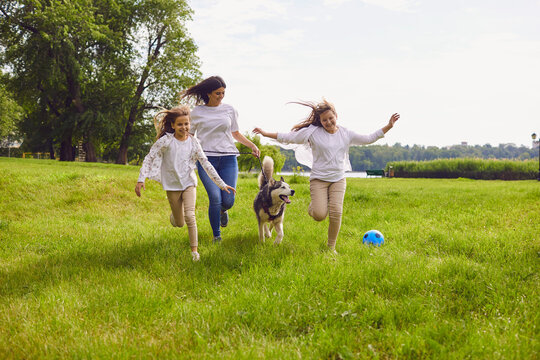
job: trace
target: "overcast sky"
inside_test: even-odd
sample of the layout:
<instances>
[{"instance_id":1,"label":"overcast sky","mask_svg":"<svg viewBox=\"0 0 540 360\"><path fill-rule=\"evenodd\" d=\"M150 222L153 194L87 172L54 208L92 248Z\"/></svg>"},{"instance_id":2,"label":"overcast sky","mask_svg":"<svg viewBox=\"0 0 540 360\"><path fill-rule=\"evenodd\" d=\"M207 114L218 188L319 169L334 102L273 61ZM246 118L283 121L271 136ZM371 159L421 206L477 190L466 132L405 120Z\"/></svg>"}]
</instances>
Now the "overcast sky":
<instances>
[{"instance_id":1,"label":"overcast sky","mask_svg":"<svg viewBox=\"0 0 540 360\"><path fill-rule=\"evenodd\" d=\"M379 144L412 144L443 146L467 142L471 145L510 143L531 145L531 134L540 132L540 0L189 0L195 15L187 27L199 48L203 76L221 75L227 83L225 102L238 109L241 132L246 132L257 126L269 131L287 131L308 114L307 108L286 102L302 100L319 101L323 97L335 104L338 114L338 123L359 133L369 133L385 125L391 114L398 111L402 118Z\"/></svg>"}]
</instances>

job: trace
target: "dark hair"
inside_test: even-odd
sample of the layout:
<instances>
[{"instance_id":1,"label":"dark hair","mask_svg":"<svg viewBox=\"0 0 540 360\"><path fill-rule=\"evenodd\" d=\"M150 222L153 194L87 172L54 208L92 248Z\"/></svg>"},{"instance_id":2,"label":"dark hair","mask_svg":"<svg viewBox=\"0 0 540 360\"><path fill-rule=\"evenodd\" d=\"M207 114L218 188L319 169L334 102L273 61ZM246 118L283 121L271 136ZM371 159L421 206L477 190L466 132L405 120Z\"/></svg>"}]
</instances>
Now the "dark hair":
<instances>
[{"instance_id":1,"label":"dark hair","mask_svg":"<svg viewBox=\"0 0 540 360\"><path fill-rule=\"evenodd\" d=\"M190 98L193 97L195 98L195 105L208 104L209 100L208 94L221 87L226 88L226 85L223 79L219 76L212 76L197 84L184 91L180 95L180 99L181 101L188 97Z\"/></svg>"},{"instance_id":2,"label":"dark hair","mask_svg":"<svg viewBox=\"0 0 540 360\"><path fill-rule=\"evenodd\" d=\"M321 127L322 125L320 121L320 115L329 110L333 112L337 117L337 114L334 105L323 98L323 101L319 103L311 102L290 102L301 105L306 106L312 109L310 114L307 119L293 126L292 131L298 131L303 128L312 125Z\"/></svg>"},{"instance_id":3,"label":"dark hair","mask_svg":"<svg viewBox=\"0 0 540 360\"><path fill-rule=\"evenodd\" d=\"M185 105L181 105L170 109L164 109L158 112L154 117L154 124L157 133L156 140L162 137L167 133L174 133L172 126L177 117L184 116L190 116L190 110L189 106Z\"/></svg>"}]
</instances>

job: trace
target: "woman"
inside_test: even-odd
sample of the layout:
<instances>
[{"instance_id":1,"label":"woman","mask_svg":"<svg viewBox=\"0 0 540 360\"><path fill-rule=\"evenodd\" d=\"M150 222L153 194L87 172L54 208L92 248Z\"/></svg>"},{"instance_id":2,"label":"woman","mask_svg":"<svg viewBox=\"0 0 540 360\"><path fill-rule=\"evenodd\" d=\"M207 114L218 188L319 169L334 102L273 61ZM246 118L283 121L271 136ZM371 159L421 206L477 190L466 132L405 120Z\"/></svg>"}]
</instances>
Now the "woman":
<instances>
[{"instance_id":1,"label":"woman","mask_svg":"<svg viewBox=\"0 0 540 360\"><path fill-rule=\"evenodd\" d=\"M237 111L230 105L222 103L225 94L226 84L220 76L212 76L183 92L181 99L189 98L195 101L196 106L191 113L191 128L190 133L197 136L208 159L223 180L229 185L236 189L238 173L238 165L237 161L238 151L234 144L235 140L251 149L254 156L259 157L260 152L256 145L239 132ZM235 194L221 190L208 176L200 164L197 164L199 176L207 192L209 199L209 205L208 214L214 237L213 243L221 242L221 234L220 227L226 227L229 220L227 211L234 205Z\"/></svg>"}]
</instances>

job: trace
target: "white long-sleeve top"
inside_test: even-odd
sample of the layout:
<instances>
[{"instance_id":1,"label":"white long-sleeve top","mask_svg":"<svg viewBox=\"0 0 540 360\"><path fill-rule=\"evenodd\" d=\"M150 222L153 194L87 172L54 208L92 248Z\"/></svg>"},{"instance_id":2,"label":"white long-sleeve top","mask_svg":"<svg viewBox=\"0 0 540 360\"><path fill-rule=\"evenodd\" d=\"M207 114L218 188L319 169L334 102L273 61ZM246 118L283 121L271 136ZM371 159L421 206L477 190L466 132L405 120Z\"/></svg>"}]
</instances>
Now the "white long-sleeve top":
<instances>
[{"instance_id":1,"label":"white long-sleeve top","mask_svg":"<svg viewBox=\"0 0 540 360\"><path fill-rule=\"evenodd\" d=\"M217 184L220 189L225 189L226 185L206 157L198 140L190 135L185 141L177 140L172 133L167 133L154 143L144 160L139 175L138 182L144 182L147 177L161 183L164 189L168 191L182 191L189 187L197 185L197 179L195 174L196 162L199 161L204 169L212 180Z\"/></svg>"},{"instance_id":2,"label":"white long-sleeve top","mask_svg":"<svg viewBox=\"0 0 540 360\"><path fill-rule=\"evenodd\" d=\"M220 156L238 153L232 133L239 130L237 119L239 114L231 105L223 103L215 107L201 105L194 108L191 113L191 124L190 133L195 134L199 140L204 150L208 156Z\"/></svg>"},{"instance_id":3,"label":"white long-sleeve top","mask_svg":"<svg viewBox=\"0 0 540 360\"><path fill-rule=\"evenodd\" d=\"M277 134L277 141L286 144L305 144L310 146L313 159L311 169L310 179L317 179L330 182L335 182L345 178L345 172L352 170L349 160L348 153L350 145L361 145L370 144L384 137L384 132L380 129L369 135L364 135L358 134L339 125L337 132L333 134L326 131L323 127L311 125L296 131Z\"/></svg>"}]
</instances>

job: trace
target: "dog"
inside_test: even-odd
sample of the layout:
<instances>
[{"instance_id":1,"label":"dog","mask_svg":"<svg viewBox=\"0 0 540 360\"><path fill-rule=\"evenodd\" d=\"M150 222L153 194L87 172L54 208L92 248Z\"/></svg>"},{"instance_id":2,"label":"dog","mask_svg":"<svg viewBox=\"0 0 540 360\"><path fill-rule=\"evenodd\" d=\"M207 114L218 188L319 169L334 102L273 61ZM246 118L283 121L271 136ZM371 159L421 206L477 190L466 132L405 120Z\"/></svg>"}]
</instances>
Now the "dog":
<instances>
[{"instance_id":1,"label":"dog","mask_svg":"<svg viewBox=\"0 0 540 360\"><path fill-rule=\"evenodd\" d=\"M258 221L259 231L259 241L264 242L266 237L270 238L272 234L272 227L276 228L276 238L273 244L280 244L284 236L283 229L283 222L286 204L292 203L288 196L294 195L295 191L291 189L289 185L284 180L282 176L279 181L273 180L273 172L274 162L271 157L265 156L262 163L261 173L258 178L259 186L259 191L254 201L254 209Z\"/></svg>"}]
</instances>

